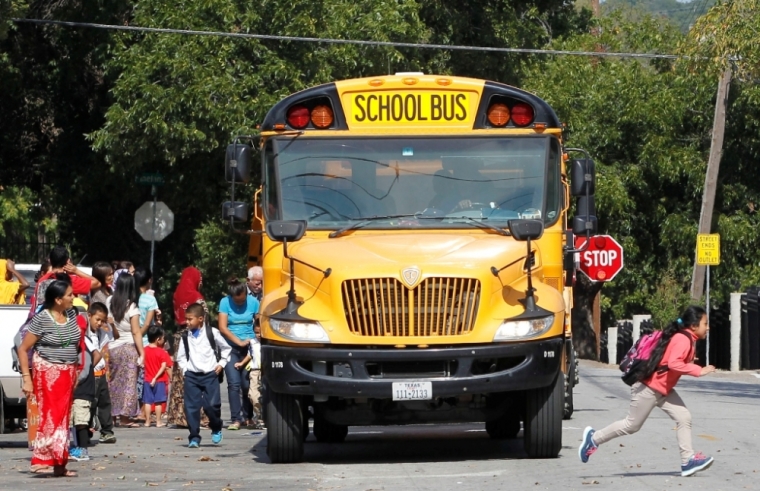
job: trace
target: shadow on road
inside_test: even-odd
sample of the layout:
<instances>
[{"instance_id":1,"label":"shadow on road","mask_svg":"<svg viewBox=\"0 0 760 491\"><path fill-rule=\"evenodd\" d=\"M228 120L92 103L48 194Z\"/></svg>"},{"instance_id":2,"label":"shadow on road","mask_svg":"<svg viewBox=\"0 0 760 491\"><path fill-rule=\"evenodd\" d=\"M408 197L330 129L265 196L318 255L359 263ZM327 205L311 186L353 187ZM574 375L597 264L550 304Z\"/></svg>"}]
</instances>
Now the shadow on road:
<instances>
[{"instance_id":1,"label":"shadow on road","mask_svg":"<svg viewBox=\"0 0 760 491\"><path fill-rule=\"evenodd\" d=\"M351 464L390 463L457 462L475 460L515 460L528 458L523 449L523 440L520 433L519 438L499 441L490 439L484 431L470 426L409 426L405 427L352 427L344 443L332 444L317 442L312 433L304 444L304 462L327 464L332 463ZM255 461L262 463L270 463L266 453L267 439L263 438L251 450Z\"/></svg>"},{"instance_id":2,"label":"shadow on road","mask_svg":"<svg viewBox=\"0 0 760 491\"><path fill-rule=\"evenodd\" d=\"M679 387L694 392L698 392L707 396L716 396L720 398L732 397L741 398L760 399L760 384L721 381L705 379L695 380L690 380L686 377L682 377L679 383Z\"/></svg>"}]
</instances>

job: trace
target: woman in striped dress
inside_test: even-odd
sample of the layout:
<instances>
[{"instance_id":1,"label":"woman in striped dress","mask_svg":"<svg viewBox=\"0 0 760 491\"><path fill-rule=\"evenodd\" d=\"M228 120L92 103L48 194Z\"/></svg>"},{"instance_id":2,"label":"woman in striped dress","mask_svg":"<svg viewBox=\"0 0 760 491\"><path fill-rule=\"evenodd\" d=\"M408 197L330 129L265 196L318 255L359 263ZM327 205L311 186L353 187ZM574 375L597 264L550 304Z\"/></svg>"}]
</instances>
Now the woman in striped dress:
<instances>
[{"instance_id":1,"label":"woman in striped dress","mask_svg":"<svg viewBox=\"0 0 760 491\"><path fill-rule=\"evenodd\" d=\"M78 351L82 334L73 305L74 296L71 283L61 280L55 280L46 288L43 308L32 320L18 352L23 381L22 389L27 397L35 396L39 408L40 418L36 437L33 445L32 472L39 473L52 471L55 477L76 477L76 472L67 470L69 443L69 420L73 397L73 392L77 377ZM31 364L34 375L32 379L28 352L33 349Z\"/></svg>"}]
</instances>

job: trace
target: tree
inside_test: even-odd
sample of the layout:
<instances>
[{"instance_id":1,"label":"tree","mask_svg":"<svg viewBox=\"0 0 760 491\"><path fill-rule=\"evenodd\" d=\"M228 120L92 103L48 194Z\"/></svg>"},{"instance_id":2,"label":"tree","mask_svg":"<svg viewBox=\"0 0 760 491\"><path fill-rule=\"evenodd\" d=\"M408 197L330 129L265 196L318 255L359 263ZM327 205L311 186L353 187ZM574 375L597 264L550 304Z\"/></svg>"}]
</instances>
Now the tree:
<instances>
[{"instance_id":1,"label":"tree","mask_svg":"<svg viewBox=\"0 0 760 491\"><path fill-rule=\"evenodd\" d=\"M107 103L108 84L104 79L101 64L107 53L108 33L94 30L75 30L18 23L6 31L8 36L0 40L0 85L3 89L0 100L0 182L23 190L34 203L35 207L15 208L16 212L27 213L25 220L43 226L57 216L64 241L73 243L79 227L81 196L91 192L89 177L98 174L101 168L83 135L99 127L102 122L101 108ZM23 2L11 1L10 15L101 22L118 22L129 7L125 2L106 1L97 3L73 1L35 2L26 9ZM41 230L15 230L17 234L34 235ZM0 16L1 30L9 25L7 18ZM91 182L103 183L103 176Z\"/></svg>"},{"instance_id":2,"label":"tree","mask_svg":"<svg viewBox=\"0 0 760 491\"><path fill-rule=\"evenodd\" d=\"M537 1L500 0L485 2L474 0L422 0L420 16L430 30L430 42L435 44L513 48L542 48L554 40L587 31L592 14L589 9L575 9L571 3L563 0ZM531 55L521 54L507 54L500 52L441 51L420 52L438 71L519 85L523 74L523 65L529 60Z\"/></svg>"},{"instance_id":3,"label":"tree","mask_svg":"<svg viewBox=\"0 0 760 491\"><path fill-rule=\"evenodd\" d=\"M632 314L650 312L649 301L661 279L668 273L683 283L688 268L692 231L696 229L694 217L704 169L705 129L711 113L710 99L712 92L704 77L687 77L673 69L673 63L668 61L569 57L565 56L535 63L525 85L548 100L567 123L572 146L585 147L598 162L597 204L600 232L614 235L624 247L626 268L602 292L610 308L603 311L604 326ZM607 52L668 52L683 36L671 26L652 18L631 24L616 15L601 20L600 36L579 36L557 44L557 48L592 51L601 44ZM590 310L595 290L582 282L576 290L574 335L583 354L591 355Z\"/></svg>"}]
</instances>

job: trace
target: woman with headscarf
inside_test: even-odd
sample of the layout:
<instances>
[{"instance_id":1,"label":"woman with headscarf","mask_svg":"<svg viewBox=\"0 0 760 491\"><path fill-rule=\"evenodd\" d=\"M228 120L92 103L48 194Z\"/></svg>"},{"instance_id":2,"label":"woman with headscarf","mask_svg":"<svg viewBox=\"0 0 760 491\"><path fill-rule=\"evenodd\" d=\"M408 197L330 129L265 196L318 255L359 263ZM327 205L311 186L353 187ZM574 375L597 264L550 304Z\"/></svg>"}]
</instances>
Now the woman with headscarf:
<instances>
[{"instance_id":1,"label":"woman with headscarf","mask_svg":"<svg viewBox=\"0 0 760 491\"><path fill-rule=\"evenodd\" d=\"M25 297L24 293L29 284L25 278L15 269L15 265L12 260L0 259L0 304L17 304L21 305L25 304ZM14 282L14 277L18 280Z\"/></svg>"},{"instance_id":2,"label":"woman with headscarf","mask_svg":"<svg viewBox=\"0 0 760 491\"><path fill-rule=\"evenodd\" d=\"M177 329L174 335L173 347L176 355L177 348L182 341L182 335L187 328L185 317L185 311L189 305L199 303L206 308L204 296L199 292L202 284L202 273L196 268L191 266L184 269L173 297L174 316ZM167 413L168 424L186 428L187 423L184 411L183 397L184 379L180 365L176 363L172 367L169 402ZM207 425L208 419L203 413L201 425Z\"/></svg>"}]
</instances>

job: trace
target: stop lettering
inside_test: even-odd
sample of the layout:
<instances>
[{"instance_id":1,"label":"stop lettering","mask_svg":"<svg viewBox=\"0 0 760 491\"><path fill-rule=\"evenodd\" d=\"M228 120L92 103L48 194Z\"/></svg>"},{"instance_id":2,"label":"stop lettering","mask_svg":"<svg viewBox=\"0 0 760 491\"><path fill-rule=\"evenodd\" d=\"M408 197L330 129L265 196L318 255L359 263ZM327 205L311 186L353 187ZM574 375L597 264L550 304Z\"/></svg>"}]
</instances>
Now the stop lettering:
<instances>
[{"instance_id":1,"label":"stop lettering","mask_svg":"<svg viewBox=\"0 0 760 491\"><path fill-rule=\"evenodd\" d=\"M591 236L586 250L580 253L580 270L585 274L593 281L610 281L623 269L623 250L619 243L609 235ZM575 244L575 248L582 248L586 241L585 237L576 237Z\"/></svg>"}]
</instances>

